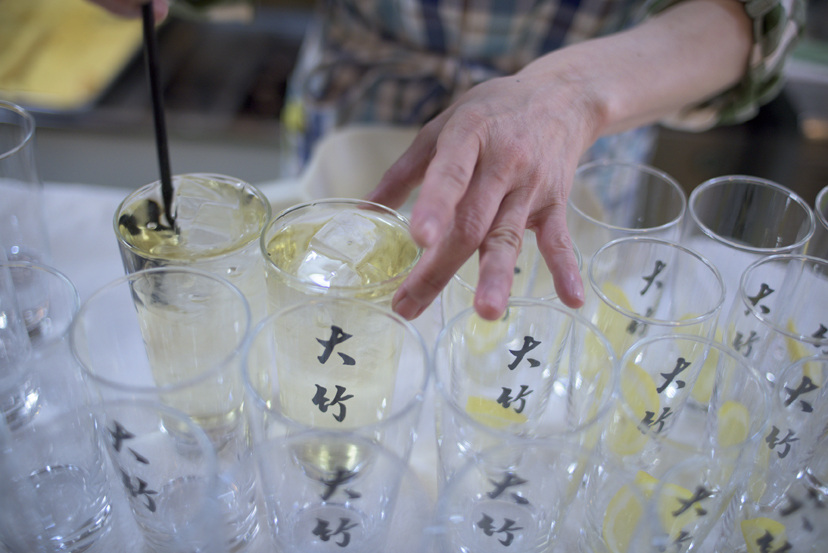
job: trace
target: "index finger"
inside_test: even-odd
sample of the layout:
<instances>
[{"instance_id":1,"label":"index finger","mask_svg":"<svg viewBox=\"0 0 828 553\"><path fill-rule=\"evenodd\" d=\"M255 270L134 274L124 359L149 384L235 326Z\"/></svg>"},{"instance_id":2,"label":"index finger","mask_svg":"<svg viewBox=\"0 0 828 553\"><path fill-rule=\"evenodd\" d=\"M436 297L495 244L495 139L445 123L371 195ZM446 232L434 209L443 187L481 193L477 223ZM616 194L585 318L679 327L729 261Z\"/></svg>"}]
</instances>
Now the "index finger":
<instances>
[{"instance_id":1,"label":"index finger","mask_svg":"<svg viewBox=\"0 0 828 553\"><path fill-rule=\"evenodd\" d=\"M481 143L476 134L463 129L461 125L453 124L450 119L437 138L435 153L425 172L418 198L412 209L411 220L412 235L417 243L425 248L435 245L451 225L458 204L465 194L472 179L481 149Z\"/></svg>"}]
</instances>

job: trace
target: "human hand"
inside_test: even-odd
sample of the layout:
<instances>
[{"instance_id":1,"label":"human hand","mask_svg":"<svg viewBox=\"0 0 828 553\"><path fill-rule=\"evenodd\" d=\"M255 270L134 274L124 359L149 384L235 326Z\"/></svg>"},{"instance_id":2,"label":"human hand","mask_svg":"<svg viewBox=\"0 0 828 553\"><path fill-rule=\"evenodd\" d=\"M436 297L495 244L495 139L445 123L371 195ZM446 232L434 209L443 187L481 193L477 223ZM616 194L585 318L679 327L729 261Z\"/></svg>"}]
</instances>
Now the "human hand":
<instances>
[{"instance_id":1,"label":"human hand","mask_svg":"<svg viewBox=\"0 0 828 553\"><path fill-rule=\"evenodd\" d=\"M89 0L93 3L97 4L111 12L120 16L133 18L141 15L141 6L152 1L153 10L156 22L162 22L166 17L169 10L168 0Z\"/></svg>"},{"instance_id":2,"label":"human hand","mask_svg":"<svg viewBox=\"0 0 828 553\"><path fill-rule=\"evenodd\" d=\"M600 119L590 91L580 83L574 83L529 66L518 74L485 82L471 89L447 110L423 127L408 150L386 173L368 200L398 208L418 185L421 191L410 215L413 238L427 250L391 302L395 311L409 319L416 318L433 301L463 263L479 248L480 254L480 273L473 306L482 317L492 320L502 316L509 297L515 265L525 228L535 231L541 253L554 278L557 293L564 304L576 308L583 304L584 292L565 218L567 198L579 159L595 138Z\"/></svg>"}]
</instances>

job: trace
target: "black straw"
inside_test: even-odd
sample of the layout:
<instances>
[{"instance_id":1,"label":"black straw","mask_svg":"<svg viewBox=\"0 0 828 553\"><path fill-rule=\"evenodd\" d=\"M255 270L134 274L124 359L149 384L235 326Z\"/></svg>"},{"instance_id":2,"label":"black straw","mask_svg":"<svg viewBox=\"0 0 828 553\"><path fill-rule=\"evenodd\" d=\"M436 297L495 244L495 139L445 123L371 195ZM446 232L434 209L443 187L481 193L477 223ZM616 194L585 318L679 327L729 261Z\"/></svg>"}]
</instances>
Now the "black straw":
<instances>
[{"instance_id":1,"label":"black straw","mask_svg":"<svg viewBox=\"0 0 828 553\"><path fill-rule=\"evenodd\" d=\"M142 5L142 12L145 58L148 74L153 112L155 133L161 180L164 211L171 227L174 227L174 219L171 206L173 193L168 144L160 79L154 16L151 1Z\"/></svg>"}]
</instances>

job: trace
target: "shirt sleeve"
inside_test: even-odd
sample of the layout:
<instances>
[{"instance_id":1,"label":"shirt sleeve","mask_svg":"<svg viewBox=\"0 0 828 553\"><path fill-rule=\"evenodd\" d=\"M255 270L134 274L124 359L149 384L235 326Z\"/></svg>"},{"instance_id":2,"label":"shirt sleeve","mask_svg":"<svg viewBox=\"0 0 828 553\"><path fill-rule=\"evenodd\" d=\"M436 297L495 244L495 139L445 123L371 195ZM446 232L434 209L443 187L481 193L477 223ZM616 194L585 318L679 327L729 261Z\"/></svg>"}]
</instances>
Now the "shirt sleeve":
<instances>
[{"instance_id":1,"label":"shirt sleeve","mask_svg":"<svg viewBox=\"0 0 828 553\"><path fill-rule=\"evenodd\" d=\"M750 54L748 70L739 83L713 98L668 117L660 122L665 126L688 131L701 131L720 125L738 124L754 117L761 106L776 97L784 85L783 65L805 28L806 0L740 0L753 22L753 46ZM645 8L647 15L655 14L682 0L652 0Z\"/></svg>"}]
</instances>

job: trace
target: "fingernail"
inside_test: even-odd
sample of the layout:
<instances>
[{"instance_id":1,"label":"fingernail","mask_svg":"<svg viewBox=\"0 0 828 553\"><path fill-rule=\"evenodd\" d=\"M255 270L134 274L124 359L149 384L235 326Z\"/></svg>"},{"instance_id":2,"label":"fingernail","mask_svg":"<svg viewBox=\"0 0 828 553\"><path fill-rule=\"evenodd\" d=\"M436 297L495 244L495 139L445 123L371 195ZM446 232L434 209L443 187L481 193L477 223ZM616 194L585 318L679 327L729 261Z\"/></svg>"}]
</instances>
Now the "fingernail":
<instances>
[{"instance_id":1,"label":"fingernail","mask_svg":"<svg viewBox=\"0 0 828 553\"><path fill-rule=\"evenodd\" d=\"M582 304L585 300L585 294L582 281L578 274L571 274L569 281L569 290L571 297L575 298L578 302Z\"/></svg>"},{"instance_id":2,"label":"fingernail","mask_svg":"<svg viewBox=\"0 0 828 553\"><path fill-rule=\"evenodd\" d=\"M407 295L403 295L403 297L393 302L392 309L401 316L408 320L412 320L418 315L421 310L421 305L416 301Z\"/></svg>"}]
</instances>

